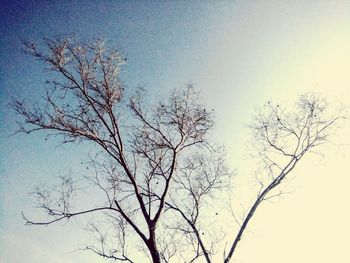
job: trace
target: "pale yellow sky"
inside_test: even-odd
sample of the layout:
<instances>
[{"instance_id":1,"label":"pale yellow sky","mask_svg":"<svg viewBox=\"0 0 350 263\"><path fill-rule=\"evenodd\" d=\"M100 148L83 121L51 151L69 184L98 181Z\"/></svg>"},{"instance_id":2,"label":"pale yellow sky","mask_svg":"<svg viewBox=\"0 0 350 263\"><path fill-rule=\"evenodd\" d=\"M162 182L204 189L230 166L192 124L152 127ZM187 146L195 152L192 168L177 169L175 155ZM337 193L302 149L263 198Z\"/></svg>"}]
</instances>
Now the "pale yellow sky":
<instances>
[{"instance_id":1,"label":"pale yellow sky","mask_svg":"<svg viewBox=\"0 0 350 263\"><path fill-rule=\"evenodd\" d=\"M350 104L350 2L331 1L318 3L314 1L297 1L292 4L267 1L253 4L240 20L241 29L238 34L234 24L225 29L226 33L220 42L230 48L219 47L221 51L213 62L212 67L224 73L210 80L213 86L223 80L225 85L220 91L225 95L216 95L226 107L219 107L220 114L232 115L232 125L228 126L226 120L219 120L218 128L224 130L225 138L232 155L232 162L238 165L238 181L242 185L251 179L245 179L247 159L241 153L245 151L242 141L246 140L246 130L237 128L237 123L247 123L255 105L261 105L269 99L289 104L296 100L298 95L307 92L317 92L334 103ZM334 138L335 145L329 145L323 150L324 158L314 155L308 156L292 174L286 189L293 192L277 202L263 204L257 212L237 251L235 262L243 263L254 262L284 263L307 262L350 262L348 251L350 232L350 216L349 195L350 176L348 166L350 159L350 127L348 121ZM244 54L241 63L231 62L240 57L240 50L236 51L237 41L251 50ZM245 91L239 94L234 89L231 93L229 87L237 85L233 76L239 71L240 84ZM244 76L244 67L257 69ZM238 190L237 196L245 196L245 192ZM229 107L230 100L233 106Z\"/></svg>"}]
</instances>

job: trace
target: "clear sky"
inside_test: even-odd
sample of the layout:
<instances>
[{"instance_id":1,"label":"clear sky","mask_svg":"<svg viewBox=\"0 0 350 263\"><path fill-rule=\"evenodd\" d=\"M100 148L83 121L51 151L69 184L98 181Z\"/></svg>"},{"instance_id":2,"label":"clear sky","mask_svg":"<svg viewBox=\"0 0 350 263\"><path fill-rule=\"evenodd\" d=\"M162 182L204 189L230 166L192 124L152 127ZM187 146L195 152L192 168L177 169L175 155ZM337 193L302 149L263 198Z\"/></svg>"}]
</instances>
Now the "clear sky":
<instances>
[{"instance_id":1,"label":"clear sky","mask_svg":"<svg viewBox=\"0 0 350 263\"><path fill-rule=\"evenodd\" d=\"M191 80L202 93L203 100L215 110L217 121L215 134L218 141L226 144L233 167L237 168L239 185L247 185L249 178L245 148L247 131L245 127L256 106L262 105L266 100L272 100L291 103L303 92L318 92L331 100L350 105L350 1L158 1L9 1L1 0L0 44L0 198L1 202L0 219L0 261L10 263L49 263L96 262L95 258L73 251L83 242L84 234L72 225L62 224L46 228L24 227L20 211L33 211L28 194L37 183L52 181L53 177L70 169L77 170L85 149L81 147L56 147L56 141L44 141L41 134L9 136L16 128L15 118L7 107L10 98L19 96L34 100L40 97L44 78L41 67L20 51L20 39L39 40L46 37L75 33L83 40L102 35L119 49L129 60L122 78L128 88L132 89L141 84L154 96L165 94L171 89L183 86ZM294 192L278 202L265 204L258 212L237 251L236 263L267 262L271 263L318 262L350 262L348 251L350 232L349 186L350 182L348 166L350 159L350 128L347 124L334 140L337 145L331 145L325 152L325 157L311 156L294 171L288 189Z\"/></svg>"}]
</instances>

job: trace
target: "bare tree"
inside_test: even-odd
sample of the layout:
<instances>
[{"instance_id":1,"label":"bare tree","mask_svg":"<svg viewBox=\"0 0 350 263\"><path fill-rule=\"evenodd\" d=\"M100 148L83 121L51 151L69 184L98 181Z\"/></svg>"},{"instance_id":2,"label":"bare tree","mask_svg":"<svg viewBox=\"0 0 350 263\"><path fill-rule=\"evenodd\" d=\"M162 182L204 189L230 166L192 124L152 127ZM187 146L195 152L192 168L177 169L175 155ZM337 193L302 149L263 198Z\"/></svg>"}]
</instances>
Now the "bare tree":
<instances>
[{"instance_id":1,"label":"bare tree","mask_svg":"<svg viewBox=\"0 0 350 263\"><path fill-rule=\"evenodd\" d=\"M208 110L200 104L197 92L190 84L184 89L174 91L167 100L159 100L152 105L144 101L145 92L141 87L134 95L128 96L119 77L125 60L117 50L109 49L101 39L84 44L73 38L63 39L45 39L45 48L30 42L24 42L25 51L45 65L53 80L47 80L46 94L42 103L31 105L22 100L13 100L12 107L21 117L18 132L30 133L43 130L49 135L59 136L63 143L92 143L99 150L89 156L88 164L92 172L83 177L105 196L99 205L87 208L72 206L72 198L78 190L72 176L63 176L59 187L55 187L56 195L45 188L35 190L39 206L49 216L48 220L32 220L23 215L27 225L45 225L92 213L103 213L105 221L92 223L89 227L97 236L96 242L83 248L105 258L121 262L135 262L128 250L138 248L135 242L127 242L137 238L153 263L177 261L192 262L204 259L208 263L213 262L213 255L223 248L221 241L224 236L206 216L211 204L223 191L230 190L230 178L232 174L225 161L225 151L208 140L208 133L213 126L212 110ZM328 115L326 103L313 96L301 96L296 112L288 112L277 105L267 104L264 110L258 112L252 125L254 151L264 164L259 181L261 187L254 202L241 223L237 234L229 234L233 239L223 261L230 262L238 244L255 212L262 202L282 193L275 191L306 153L314 151L322 144L327 142L334 126L343 115ZM115 230L113 235L103 229Z\"/></svg>"},{"instance_id":2,"label":"bare tree","mask_svg":"<svg viewBox=\"0 0 350 263\"><path fill-rule=\"evenodd\" d=\"M85 214L99 212L106 212L110 218L114 216L116 225L121 233L120 250L105 250L104 240L101 235L101 249L89 246L88 249L104 257L122 261L133 262L125 254L125 225L127 224L146 246L153 262L162 262L157 243L157 225L165 209L165 204L179 167L190 152L209 146L206 136L213 125L212 114L198 103L197 93L190 84L183 90L174 91L167 101L159 101L152 107L143 102L144 90L140 89L134 96L124 97L124 88L119 78L121 67L125 60L118 51L107 48L103 40L97 40L91 43L83 43L71 38L67 39L45 39L46 51L31 42L24 42L26 52L44 64L49 72L55 74L54 80L47 80L48 86L43 104L28 105L22 100L13 100L12 107L23 119L19 123L19 132L31 133L36 131L45 130L51 135L60 136L62 143L90 142L98 146L102 152L90 159L90 163L96 174L89 178L105 195L106 201L99 206L76 211L71 209L70 196L74 190L71 179L63 178L62 186L58 200L53 201L47 191L38 190L37 194L40 207L52 218L47 221L35 221L24 217L28 225L45 225ZM96 233L101 234L96 226ZM117 251L122 256L115 256Z\"/></svg>"},{"instance_id":3,"label":"bare tree","mask_svg":"<svg viewBox=\"0 0 350 263\"><path fill-rule=\"evenodd\" d=\"M314 94L303 94L298 100L295 111L289 111L282 107L278 104L274 105L269 101L263 110L257 113L251 127L253 136L252 138L255 154L263 163L263 167L258 181L261 187L256 199L248 211L239 229L225 258L224 262L229 263L243 234L259 205L264 201L281 195L284 192L277 187L283 182L304 156L308 152L315 153L319 153L320 146L329 142L331 136L339 126L339 121L345 118L344 108L335 109L335 112L330 112L330 108L325 99L320 98Z\"/></svg>"}]
</instances>

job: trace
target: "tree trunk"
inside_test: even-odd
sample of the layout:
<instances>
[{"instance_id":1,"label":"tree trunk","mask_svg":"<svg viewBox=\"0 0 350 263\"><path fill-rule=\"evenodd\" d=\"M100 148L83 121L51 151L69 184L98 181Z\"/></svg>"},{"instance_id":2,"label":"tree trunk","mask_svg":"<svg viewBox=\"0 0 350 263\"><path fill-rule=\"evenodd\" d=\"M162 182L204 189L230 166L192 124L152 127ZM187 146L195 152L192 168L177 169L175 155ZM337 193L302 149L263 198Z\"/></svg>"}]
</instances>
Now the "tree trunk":
<instances>
[{"instance_id":1,"label":"tree trunk","mask_svg":"<svg viewBox=\"0 0 350 263\"><path fill-rule=\"evenodd\" d=\"M155 248L155 243L153 247L152 246L148 246L149 250L151 254L152 260L153 263L161 263L161 261L159 253L156 247Z\"/></svg>"},{"instance_id":2,"label":"tree trunk","mask_svg":"<svg viewBox=\"0 0 350 263\"><path fill-rule=\"evenodd\" d=\"M156 241L155 234L155 230L156 228L154 223L151 223L151 225L149 229L149 233L150 235L149 239L148 239L146 244L150 252L152 258L152 262L155 263L161 263L161 260L160 255L158 251Z\"/></svg>"}]
</instances>

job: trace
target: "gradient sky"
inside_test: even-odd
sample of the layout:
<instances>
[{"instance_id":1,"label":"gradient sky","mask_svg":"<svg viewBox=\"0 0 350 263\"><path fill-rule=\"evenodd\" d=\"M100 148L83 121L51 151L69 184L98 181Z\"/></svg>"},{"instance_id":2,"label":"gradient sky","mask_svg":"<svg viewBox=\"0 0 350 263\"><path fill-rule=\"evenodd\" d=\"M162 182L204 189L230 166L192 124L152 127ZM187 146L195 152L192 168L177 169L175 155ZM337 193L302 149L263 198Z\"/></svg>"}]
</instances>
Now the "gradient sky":
<instances>
[{"instance_id":1,"label":"gradient sky","mask_svg":"<svg viewBox=\"0 0 350 263\"><path fill-rule=\"evenodd\" d=\"M16 129L15 118L7 107L10 98L19 96L33 100L40 97L44 77L41 66L20 52L20 39L40 40L44 37L76 33L82 40L103 35L129 59L122 79L130 90L143 84L152 96L164 95L171 89L184 86L190 80L202 93L203 100L215 110L217 121L215 133L218 142L226 144L233 167L237 168L237 185L244 189L238 190L237 195L244 197L244 191L249 189L249 161L245 147L247 131L245 127L256 107L269 100L290 104L301 94L307 92L317 92L333 101L338 101L350 106L350 1L178 1L7 1L1 0L0 45L0 192L0 261L10 263L48 263L98 262L94 257L74 251L84 238L84 233L76 228L77 223L40 228L23 226L21 211L33 211L28 193L40 182L50 182L54 177L71 169L78 171L84 147L56 147L57 141L43 141L43 134L8 136ZM349 189L350 181L348 165L350 158L350 128L347 123L334 139L334 144L325 150L325 157L310 156L292 174L288 187L293 193L276 202L264 204L258 211L237 251L236 263L267 262L271 263L318 262L350 262L348 248L350 233Z\"/></svg>"}]
</instances>

